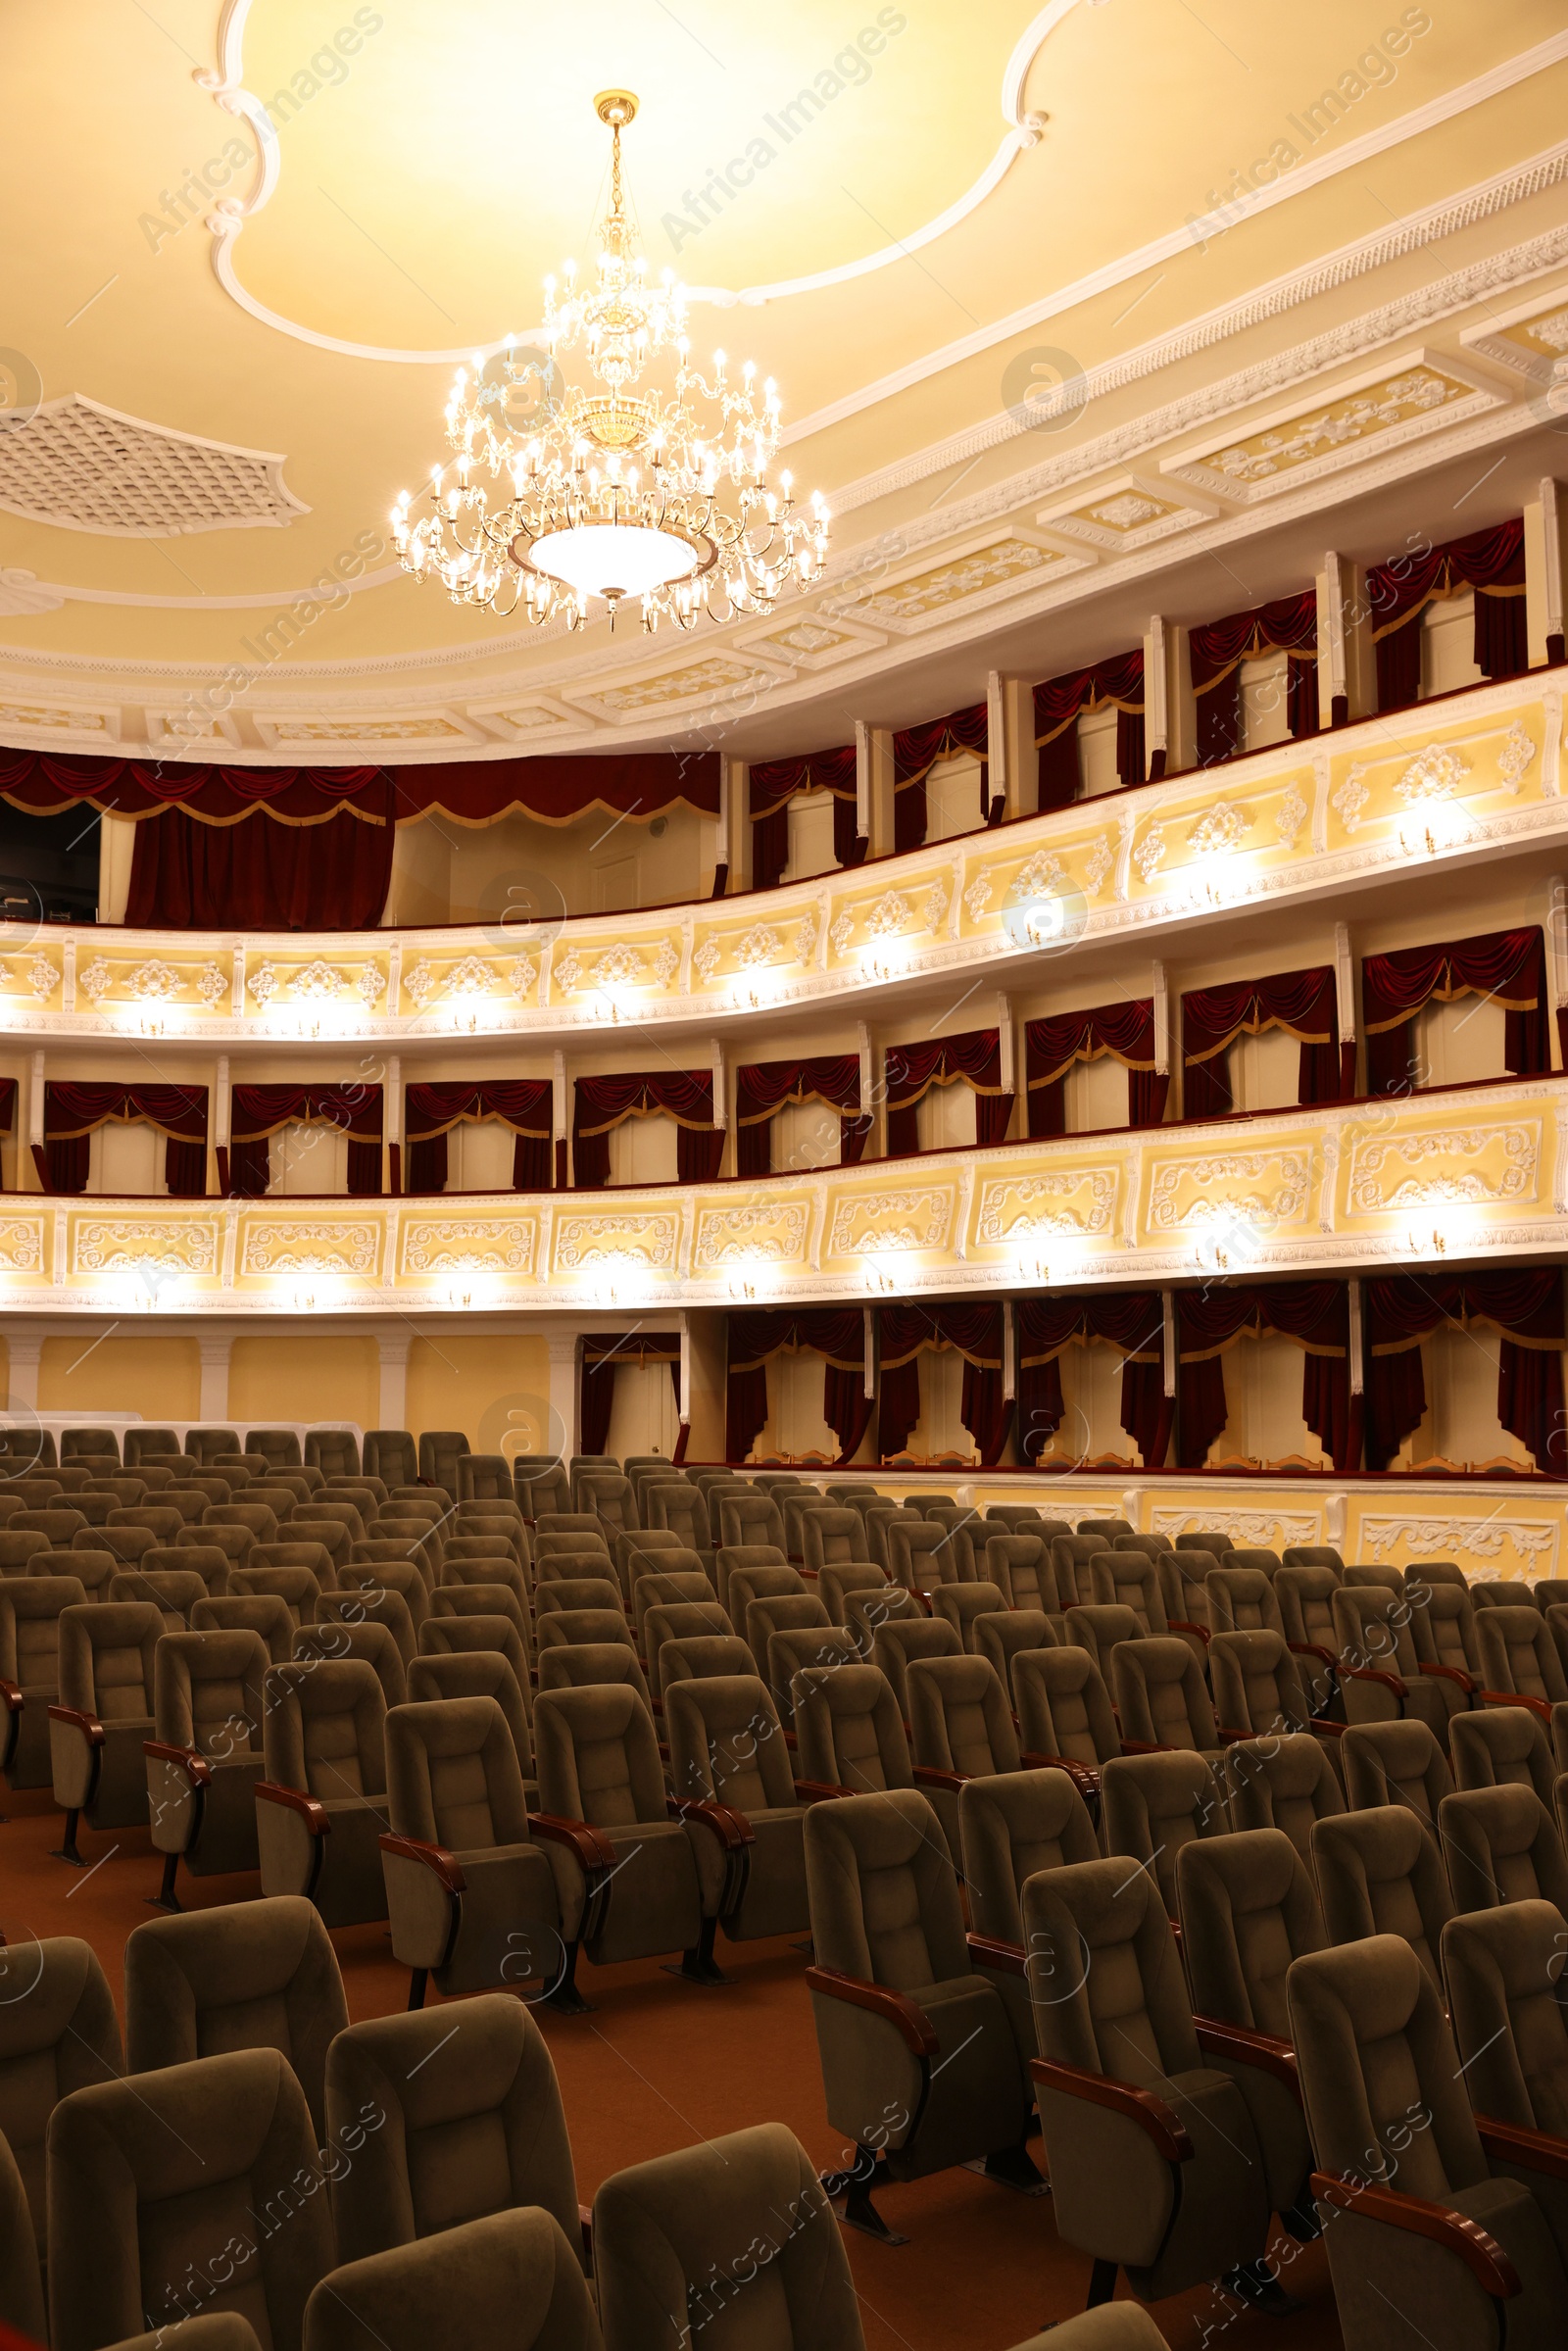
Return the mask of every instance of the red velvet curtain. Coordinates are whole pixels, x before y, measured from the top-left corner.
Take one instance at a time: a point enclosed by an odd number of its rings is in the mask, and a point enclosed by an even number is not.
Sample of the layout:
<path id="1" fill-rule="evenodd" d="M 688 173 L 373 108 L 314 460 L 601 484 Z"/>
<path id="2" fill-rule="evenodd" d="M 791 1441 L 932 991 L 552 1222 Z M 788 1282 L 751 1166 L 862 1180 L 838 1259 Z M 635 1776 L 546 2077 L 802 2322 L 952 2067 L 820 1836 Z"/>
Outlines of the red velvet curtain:
<path id="1" fill-rule="evenodd" d="M 1065 1134 L 1064 1080 L 1073 1064 L 1107 1056 L 1121 1062 L 1129 1072 L 1129 1127 L 1138 1128 L 1161 1123 L 1170 1080 L 1155 1071 L 1153 1001 L 1137 1000 L 1031 1021 L 1026 1025 L 1028 1133 L 1035 1138 Z"/>
<path id="2" fill-rule="evenodd" d="M 679 1400 L 680 1342 L 679 1333 L 639 1331 L 616 1337 L 596 1334 L 584 1340 L 581 1369 L 579 1424 L 580 1448 L 586 1455 L 605 1452 L 613 1405 L 615 1376 L 622 1364 L 644 1365 L 666 1360 L 671 1366 L 677 1404 Z"/>
<path id="3" fill-rule="evenodd" d="M 1550 1069 L 1544 941 L 1539 925 L 1363 958 L 1363 1020 L 1367 1037 L 1367 1088 L 1370 1095 L 1404 1094 L 1413 1088 L 1416 1074 L 1410 1021 L 1431 1000 L 1448 1002 L 1471 993 L 1494 999 L 1505 1007 L 1504 1061 L 1513 1074 L 1538 1074 Z"/>
<path id="4" fill-rule="evenodd" d="M 1280 1028 L 1300 1040 L 1298 1102 L 1303 1105 L 1340 1101 L 1345 1077 L 1339 1046 L 1336 978 L 1333 967 L 1326 966 L 1186 993 L 1182 999 L 1184 1072 L 1183 1117 L 1190 1119 L 1224 1116 L 1235 1108 L 1227 1052 L 1237 1036 Z"/>
<path id="5" fill-rule="evenodd" d="M 982 1466 L 993 1467 L 1000 1459 L 1013 1416 L 1013 1402 L 1004 1399 L 1003 1310 L 1000 1303 L 973 1303 L 933 1306 L 900 1305 L 881 1308 L 879 1320 L 878 1454 L 884 1462 L 903 1449 L 921 1413 L 918 1357 L 925 1350 L 955 1348 L 965 1357 L 959 1417 L 980 1450 Z"/>
<path id="6" fill-rule="evenodd" d="M 1174 1402 L 1163 1394 L 1163 1303 L 1157 1291 L 1029 1298 L 1016 1306 L 1018 1354 L 1017 1406 L 1020 1456 L 1032 1464 L 1061 1423 L 1065 1410 L 1057 1360 L 1067 1345 L 1099 1338 L 1116 1347 L 1123 1356 L 1120 1407 L 1121 1426 L 1137 1445 L 1145 1467 L 1163 1467 L 1171 1434 Z"/>
<path id="7" fill-rule="evenodd" d="M 864 1395 L 864 1319 L 858 1306 L 808 1309 L 757 1309 L 730 1312 L 727 1329 L 726 1459 L 738 1463 L 745 1460 L 769 1415 L 766 1363 L 784 1353 L 812 1352 L 825 1361 L 823 1417 L 840 1441 L 839 1466 L 848 1465 L 859 1447 L 869 1421 L 871 1402 Z"/>
<path id="8" fill-rule="evenodd" d="M 841 869 L 860 864 L 868 843 L 858 831 L 858 757 L 855 743 L 791 759 L 754 764 L 749 771 L 750 813 L 753 829 L 753 888 L 773 888 L 781 879 L 789 858 L 788 807 L 796 793 L 829 791 L 833 797 L 834 856 Z"/>
<path id="9" fill-rule="evenodd" d="M 149 1086 L 55 1081 L 45 1085 L 45 1154 L 50 1192 L 79 1196 L 85 1189 L 89 1171 L 90 1133 L 112 1121 L 146 1122 L 166 1135 L 165 1181 L 171 1197 L 199 1198 L 206 1194 L 208 1112 L 208 1089 L 168 1085 Z M 11 1109 L 14 1116 L 15 1082 L 11 1081 Z"/>
<path id="10" fill-rule="evenodd" d="M 232 1197 L 255 1198 L 267 1193 L 270 1167 L 269 1138 L 290 1124 L 310 1122 L 330 1126 L 347 1135 L 347 1194 L 352 1197 L 372 1197 L 381 1194 L 382 1089 L 356 1083 L 345 1087 L 245 1084 L 233 1086 L 229 1190 Z"/>
<path id="11" fill-rule="evenodd" d="M 1568 1436 L 1564 1426 L 1562 1268 L 1550 1265 L 1445 1275 L 1396 1275 L 1370 1279 L 1364 1289 L 1367 1347 L 1367 1447 L 1370 1467 L 1384 1470 L 1426 1412 L 1426 1395 L 1419 1341 L 1442 1324 L 1487 1323 L 1501 1333 L 1497 1410 L 1499 1422 L 1533 1454 L 1538 1471 L 1556 1477 L 1568 1476 Z"/>
<path id="12" fill-rule="evenodd" d="M 261 811 L 229 824 L 213 823 L 174 808 L 136 823 L 125 922 L 134 927 L 300 930 L 368 929 L 379 923 L 389 885 L 395 837 L 391 779 L 381 778 L 382 813 L 372 821 L 344 808 L 318 822 L 287 822 Z"/>
<path id="13" fill-rule="evenodd" d="M 1338 1472 L 1358 1467 L 1360 1433 L 1350 1395 L 1348 1288 L 1342 1280 L 1326 1279 L 1273 1284 L 1230 1283 L 1180 1294 L 1177 1300 L 1179 1347 L 1179 1467 L 1199 1470 L 1229 1419 L 1222 1363 L 1225 1351 L 1244 1334 L 1274 1330 L 1298 1342 L 1303 1349 L 1302 1416 Z"/>
<path id="14" fill-rule="evenodd" d="M 859 1055 L 843 1054 L 743 1066 L 737 1069 L 737 1173 L 750 1178 L 771 1173 L 771 1122 L 781 1108 L 813 1100 L 840 1110 L 840 1164 L 858 1164 L 862 1157 L 871 1122 L 859 1116 Z"/>
<path id="15" fill-rule="evenodd" d="M 1189 638 L 1192 684 L 1198 700 L 1198 763 L 1203 767 L 1237 756 L 1241 746 L 1241 662 L 1282 650 L 1287 656 L 1287 710 L 1290 735 L 1298 738 L 1318 731 L 1316 591 L 1307 590 L 1193 629 Z"/>
<path id="16" fill-rule="evenodd" d="M 1368 569 L 1366 585 L 1373 619 L 1379 710 L 1386 711 L 1413 705 L 1421 696 L 1421 613 L 1430 602 L 1474 590 L 1473 661 L 1489 679 L 1521 675 L 1528 667 L 1524 540 L 1522 516 L 1435 547 L 1428 546 Z"/>
<path id="17" fill-rule="evenodd" d="M 1145 703 L 1144 653 L 1140 649 L 1036 685 L 1034 692 L 1035 740 L 1039 758 L 1039 809 L 1045 811 L 1067 806 L 1079 797 L 1078 719 L 1112 703 L 1116 709 L 1116 764 L 1119 781 L 1124 787 L 1145 781 Z"/>
<path id="18" fill-rule="evenodd" d="M 989 734 L 988 705 L 984 702 L 894 734 L 894 849 L 899 855 L 922 846 L 926 838 L 927 810 L 925 782 L 931 768 L 941 759 L 962 751 L 973 753 L 980 759 L 978 825 L 993 820 L 1003 805 L 994 812 L 990 808 L 988 756 Z"/>
<path id="19" fill-rule="evenodd" d="M 887 1115 L 887 1148 L 889 1156 L 909 1155 L 919 1151 L 916 1106 L 933 1086 L 962 1081 L 968 1083 L 976 1096 L 976 1137 L 979 1144 L 990 1146 L 1005 1139 L 1014 1097 L 1001 1088 L 1000 1032 L 993 1029 L 966 1033 L 956 1037 L 888 1047 L 884 1064 Z"/>
<path id="20" fill-rule="evenodd" d="M 553 1087 L 548 1078 L 514 1081 L 409 1083 L 405 1090 L 405 1128 L 408 1155 L 408 1191 L 413 1194 L 439 1194 L 446 1190 L 448 1170 L 448 1133 L 461 1121 L 494 1120 L 511 1128 L 514 1135 L 512 1187 L 515 1192 L 551 1190 L 552 1163 Z"/>
<path id="21" fill-rule="evenodd" d="M 629 1118 L 664 1110 L 677 1124 L 677 1180 L 684 1184 L 712 1180 L 717 1174 L 723 1148 L 723 1132 L 713 1126 L 713 1099 L 711 1070 L 625 1073 L 575 1080 L 573 1139 L 573 1176 L 576 1189 L 600 1189 L 608 1186 L 610 1170 L 609 1133 Z"/>

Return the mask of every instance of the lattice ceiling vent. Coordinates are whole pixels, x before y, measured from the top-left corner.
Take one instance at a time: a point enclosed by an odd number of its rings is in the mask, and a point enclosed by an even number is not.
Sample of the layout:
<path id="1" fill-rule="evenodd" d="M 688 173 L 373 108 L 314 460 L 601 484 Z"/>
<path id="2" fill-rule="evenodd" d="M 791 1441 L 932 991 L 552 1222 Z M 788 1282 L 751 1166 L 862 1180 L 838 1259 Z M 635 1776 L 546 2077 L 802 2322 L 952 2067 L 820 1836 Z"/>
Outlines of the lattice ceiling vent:
<path id="1" fill-rule="evenodd" d="M 235 448 L 125 416 L 73 393 L 38 408 L 25 423 L 0 431 L 0 508 L 31 520 L 102 535 L 161 538 L 225 529 L 285 526 L 308 510 L 282 483 L 283 456 Z"/>

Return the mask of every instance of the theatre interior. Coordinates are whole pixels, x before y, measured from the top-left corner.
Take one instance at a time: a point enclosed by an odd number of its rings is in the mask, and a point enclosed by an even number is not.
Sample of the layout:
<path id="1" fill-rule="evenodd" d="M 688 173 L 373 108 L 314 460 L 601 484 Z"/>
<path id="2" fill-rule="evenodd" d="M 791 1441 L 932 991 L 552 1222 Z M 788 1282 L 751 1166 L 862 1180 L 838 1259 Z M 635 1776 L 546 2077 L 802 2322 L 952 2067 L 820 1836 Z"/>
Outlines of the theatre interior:
<path id="1" fill-rule="evenodd" d="M 0 2351 L 1562 2351 L 1568 2324 L 1568 34 L 1560 5 L 1258 7 L 1255 0 L 795 0 L 775 17 L 690 0 L 600 0 L 556 13 L 480 0 L 80 0 L 0 11 L 6 266 L 0 366 Z"/>

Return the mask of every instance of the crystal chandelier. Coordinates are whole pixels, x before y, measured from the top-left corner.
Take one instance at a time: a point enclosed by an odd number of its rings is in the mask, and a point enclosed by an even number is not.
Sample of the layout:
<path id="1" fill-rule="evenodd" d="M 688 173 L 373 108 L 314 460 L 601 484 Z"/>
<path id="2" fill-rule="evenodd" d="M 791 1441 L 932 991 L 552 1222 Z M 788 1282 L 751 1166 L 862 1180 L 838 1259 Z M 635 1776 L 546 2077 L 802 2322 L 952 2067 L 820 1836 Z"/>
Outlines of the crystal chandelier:
<path id="1" fill-rule="evenodd" d="M 548 277 L 543 336 L 552 379 L 557 352 L 582 345 L 594 383 L 547 406 L 543 420 L 523 434 L 509 429 L 509 411 L 539 377 L 539 358 L 509 343 L 500 364 L 460 368 L 444 415 L 450 457 L 416 502 L 402 492 L 390 517 L 398 560 L 416 578 L 437 577 L 454 601 L 508 616 L 519 606 L 534 624 L 562 615 L 573 629 L 586 623 L 592 599 L 604 599 L 612 624 L 624 599 L 638 600 L 645 631 L 666 619 L 687 630 L 705 609 L 716 619 L 770 613 L 785 588 L 816 579 L 825 562 L 829 515 L 819 495 L 798 508 L 786 470 L 771 487 L 767 471 L 778 451 L 781 406 L 771 378 L 758 391 L 752 363 L 735 382 L 720 352 L 708 377 L 690 364 L 685 292 L 667 269 L 653 288 L 624 204 L 620 140 L 638 108 L 631 93 L 612 90 L 595 99 L 595 112 L 612 135 L 611 202 L 600 227 L 597 285 L 581 292 L 568 261 L 563 300 Z M 670 389 L 643 380 L 652 364 L 662 362 Z"/>

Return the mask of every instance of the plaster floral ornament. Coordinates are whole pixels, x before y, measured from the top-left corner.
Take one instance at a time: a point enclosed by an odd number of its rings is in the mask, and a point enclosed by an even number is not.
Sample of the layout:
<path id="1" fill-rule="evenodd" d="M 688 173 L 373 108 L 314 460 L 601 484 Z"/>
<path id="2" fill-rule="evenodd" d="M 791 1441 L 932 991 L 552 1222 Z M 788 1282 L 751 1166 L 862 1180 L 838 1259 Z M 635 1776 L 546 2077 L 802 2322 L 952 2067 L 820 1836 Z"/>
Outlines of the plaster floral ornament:
<path id="1" fill-rule="evenodd" d="M 1469 763 L 1450 748 L 1425 750 L 1405 767 L 1394 786 L 1395 794 L 1408 808 L 1419 804 L 1451 799 L 1470 770 Z"/>
<path id="2" fill-rule="evenodd" d="M 796 959 L 803 965 L 808 965 L 814 956 L 818 938 L 818 923 L 816 913 L 809 909 L 803 915 L 797 934 L 795 945 Z"/>
<path id="3" fill-rule="evenodd" d="M 694 953 L 693 967 L 699 979 L 706 985 L 712 982 L 722 958 L 722 951 L 719 940 L 710 935 Z"/>
<path id="4" fill-rule="evenodd" d="M 1221 802 L 1205 812 L 1189 834 L 1189 847 L 1200 857 L 1228 855 L 1237 849 L 1250 828 L 1250 820 L 1232 804 Z"/>
<path id="5" fill-rule="evenodd" d="M 944 882 L 939 878 L 932 883 L 922 910 L 922 918 L 925 928 L 933 934 L 939 933 L 946 918 L 950 902 L 950 894 Z"/>
<path id="6" fill-rule="evenodd" d="M 436 991 L 436 976 L 428 961 L 421 958 L 412 969 L 404 974 L 403 987 L 418 1012 L 422 1012 L 426 1004 Z"/>
<path id="7" fill-rule="evenodd" d="M 753 969 L 771 962 L 780 945 L 777 934 L 765 925 L 757 923 L 735 945 L 733 952 L 735 963 L 744 969 Z"/>
<path id="8" fill-rule="evenodd" d="M 1162 825 L 1157 822 L 1152 824 L 1134 855 L 1133 862 L 1146 886 L 1151 885 L 1167 853 L 1167 846 Z"/>
<path id="9" fill-rule="evenodd" d="M 39 955 L 33 957 L 26 968 L 26 977 L 33 996 L 41 1002 L 53 994 L 60 981 L 59 967 L 46 956 Z"/>
<path id="10" fill-rule="evenodd" d="M 196 991 L 201 1000 L 210 1009 L 215 1008 L 220 1000 L 230 992 L 230 982 L 228 977 L 215 962 L 209 961 L 202 968 L 196 979 Z"/>
<path id="11" fill-rule="evenodd" d="M 1536 756 L 1537 745 L 1517 718 L 1508 730 L 1498 757 L 1498 772 L 1503 783 L 1510 793 L 1516 794 Z"/>
<path id="12" fill-rule="evenodd" d="M 1286 850 L 1293 850 L 1309 814 L 1308 804 L 1298 786 L 1294 783 L 1275 812 L 1275 825 L 1279 840 Z"/>
<path id="13" fill-rule="evenodd" d="M 563 990 L 570 992 L 578 988 L 583 978 L 583 965 L 578 952 L 574 948 L 568 950 L 556 966 L 556 979 Z"/>
<path id="14" fill-rule="evenodd" d="M 279 974 L 270 963 L 265 962 L 247 977 L 247 991 L 265 1011 L 279 985 Z"/>
<path id="15" fill-rule="evenodd" d="M 908 908 L 902 895 L 889 889 L 873 905 L 864 915 L 864 928 L 868 937 L 879 938 L 903 934 L 908 920 Z"/>
<path id="16" fill-rule="evenodd" d="M 490 966 L 476 955 L 470 955 L 461 959 L 446 975 L 445 992 L 448 996 L 468 997 L 489 996 L 493 991 L 494 974 Z"/>
<path id="17" fill-rule="evenodd" d="M 524 1000 L 533 992 L 537 982 L 538 968 L 535 959 L 529 956 L 518 956 L 514 960 L 511 970 L 511 985 L 515 996 L 520 1000 Z"/>
<path id="18" fill-rule="evenodd" d="M 854 939 L 855 925 L 854 917 L 848 909 L 843 909 L 835 920 L 829 934 L 831 944 L 836 953 L 842 955 L 848 952 Z"/>
<path id="19" fill-rule="evenodd" d="M 1085 863 L 1085 878 L 1090 896 L 1099 896 L 1114 865 L 1114 857 L 1108 836 L 1102 834 L 1094 845 Z"/>
<path id="20" fill-rule="evenodd" d="M 1332 796 L 1332 805 L 1341 816 L 1346 834 L 1353 834 L 1358 828 L 1370 797 L 1370 791 L 1363 779 L 1366 771 L 1363 763 L 1354 764 Z"/>
<path id="21" fill-rule="evenodd" d="M 655 983 L 662 988 L 667 988 L 677 974 L 680 964 L 680 954 L 667 938 L 661 945 L 654 958 L 652 969 Z"/>
<path id="22" fill-rule="evenodd" d="M 376 964 L 370 963 L 362 967 L 357 982 L 357 990 L 368 1011 L 373 1011 L 388 988 L 385 975 Z"/>
<path id="23" fill-rule="evenodd" d="M 77 985 L 80 993 L 87 997 L 96 1009 L 113 983 L 110 968 L 100 955 L 95 957 L 78 976 Z"/>
<path id="24" fill-rule="evenodd" d="M 318 958 L 297 969 L 293 975 L 291 985 L 294 996 L 310 1001 L 324 1001 L 334 999 L 342 992 L 341 974 Z"/>
<path id="25" fill-rule="evenodd" d="M 963 895 L 963 902 L 972 921 L 977 922 L 982 919 L 989 906 L 993 892 L 993 883 L 990 874 L 982 873 L 972 880 Z"/>

